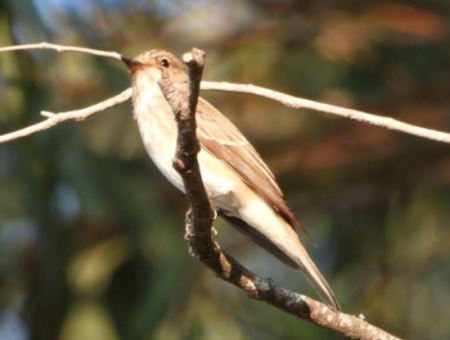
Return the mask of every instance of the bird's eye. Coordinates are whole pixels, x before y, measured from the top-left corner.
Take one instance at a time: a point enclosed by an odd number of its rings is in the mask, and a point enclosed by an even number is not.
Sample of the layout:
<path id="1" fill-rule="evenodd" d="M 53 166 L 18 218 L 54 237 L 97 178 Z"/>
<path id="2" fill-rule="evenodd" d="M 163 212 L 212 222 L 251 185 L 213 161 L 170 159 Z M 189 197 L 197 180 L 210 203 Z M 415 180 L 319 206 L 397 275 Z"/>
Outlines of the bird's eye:
<path id="1" fill-rule="evenodd" d="M 162 67 L 167 68 L 169 67 L 169 62 L 168 60 L 164 58 L 165 59 L 162 59 L 160 63 Z"/>

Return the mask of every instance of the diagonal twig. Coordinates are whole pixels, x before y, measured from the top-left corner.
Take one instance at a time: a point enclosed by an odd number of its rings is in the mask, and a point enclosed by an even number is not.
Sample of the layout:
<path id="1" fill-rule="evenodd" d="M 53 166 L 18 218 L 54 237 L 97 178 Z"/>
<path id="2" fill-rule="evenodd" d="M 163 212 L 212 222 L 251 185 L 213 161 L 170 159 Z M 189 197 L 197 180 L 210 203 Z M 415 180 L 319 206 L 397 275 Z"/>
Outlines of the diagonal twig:
<path id="1" fill-rule="evenodd" d="M 450 134 L 448 133 L 416 126 L 399 121 L 389 117 L 379 116 L 356 110 L 344 108 L 332 105 L 296 97 L 250 84 L 246 85 L 242 84 L 236 84 L 224 82 L 215 82 L 203 81 L 201 85 L 202 90 L 212 90 L 230 92 L 237 92 L 251 94 L 268 98 L 278 102 L 288 107 L 298 109 L 302 108 L 330 114 L 389 129 L 445 143 L 450 143 Z"/>
<path id="2" fill-rule="evenodd" d="M 401 132 L 420 137 L 444 143 L 450 144 L 450 133 L 429 129 L 409 124 L 387 117 L 379 116 L 356 110 L 344 108 L 332 105 L 296 97 L 285 94 L 253 85 L 236 84 L 221 82 L 217 82 L 201 81 L 201 90 L 209 90 L 244 93 L 256 95 L 268 98 L 272 100 L 277 101 L 286 106 L 298 109 L 303 108 L 338 116 Z M 21 50 L 49 49 L 61 52 L 76 52 L 85 53 L 98 56 L 107 57 L 121 60 L 121 55 L 116 52 L 110 52 L 87 48 L 60 45 L 43 42 L 41 43 L 2 47 L 0 49 L 0 53 Z M 65 120 L 56 120 L 48 122 L 46 121 L 0 137 L 0 143 L 9 141 L 29 135 L 49 128 Z M 131 97 L 131 92 L 126 96 L 120 98 L 126 101 Z M 14 133 L 18 133 L 15 138 Z"/>
<path id="3" fill-rule="evenodd" d="M 101 50 L 80 47 L 61 45 L 44 42 L 33 44 L 27 44 L 11 46 L 3 47 L 0 48 L 0 53 L 4 52 L 8 52 L 24 50 L 28 50 L 45 49 L 54 50 L 58 52 L 76 52 L 104 57 L 112 58 L 121 60 L 121 55 L 116 52 L 109 52 Z"/>
<path id="4" fill-rule="evenodd" d="M 392 118 L 379 116 L 351 109 L 343 108 L 332 105 L 295 97 L 275 91 L 252 85 L 237 84 L 220 82 L 201 81 L 201 89 L 206 90 L 230 92 L 251 94 L 268 98 L 272 100 L 277 101 L 286 106 L 297 109 L 303 108 L 334 115 L 362 122 L 396 131 L 401 132 L 431 140 L 450 144 L 450 133 L 443 132 L 416 126 L 399 121 Z M 18 138 L 24 137 L 40 131 L 45 130 L 66 120 L 66 119 L 54 121 L 49 125 L 43 122 L 2 136 L 0 136 L 0 143 L 8 142 Z M 131 88 L 124 91 L 124 95 L 117 99 L 117 105 L 130 99 L 132 95 Z M 96 107 L 101 104 L 104 102 L 94 105 Z M 75 117 L 70 119 L 78 119 Z M 79 112 L 78 110 L 72 112 Z"/>
<path id="5" fill-rule="evenodd" d="M 84 109 L 59 113 L 57 114 L 45 111 L 40 112 L 42 115 L 49 118 L 41 122 L 16 131 L 9 133 L 0 136 L 0 144 L 8 142 L 40 132 L 48 129 L 63 122 L 71 120 L 78 121 L 83 120 L 92 115 L 121 104 L 131 98 L 133 89 L 129 88 L 128 89 L 117 95 L 104 101 Z"/>
<path id="6" fill-rule="evenodd" d="M 163 70 L 163 75 L 159 85 L 175 116 L 178 124 L 178 131 L 177 148 L 174 163 L 174 167 L 182 178 L 191 207 L 186 218 L 186 232 L 190 247 L 190 252 L 216 274 L 220 278 L 244 290 L 250 298 L 265 302 L 288 313 L 312 322 L 317 325 L 336 331 L 350 339 L 373 340 L 397 340 L 399 339 L 357 317 L 334 311 L 325 305 L 308 297 L 292 292 L 256 275 L 243 266 L 232 257 L 221 250 L 219 244 L 211 238 L 211 232 L 213 217 L 210 203 L 203 183 L 197 158 L 199 147 L 196 131 L 196 123 L 195 116 L 199 85 L 201 78 L 204 62 L 204 52 L 194 49 L 182 58 L 189 67 L 189 89 L 188 96 L 176 91 L 166 71 Z"/>
<path id="7" fill-rule="evenodd" d="M 178 132 L 176 152 L 173 163 L 174 168 L 180 173 L 186 190 L 186 194 L 191 205 L 193 224 L 197 227 L 195 231 L 205 236 L 204 238 L 194 238 L 191 240 L 193 249 L 209 249 L 214 246 L 211 235 L 211 228 L 213 220 L 213 214 L 207 194 L 205 190 L 197 159 L 197 155 L 200 150 L 199 142 L 196 136 L 196 131 L 197 127 L 195 114 L 200 88 L 200 84 L 204 61 L 204 52 L 193 48 L 192 54 L 186 54 L 183 58 L 189 66 L 189 97 L 176 90 L 174 85 L 171 80 L 167 69 L 162 69 L 162 77 L 159 84 L 166 99 L 171 106 L 176 120 L 178 124 Z M 200 241 L 205 244 L 197 245 L 195 241 Z M 187 229 L 187 236 L 191 233 Z"/>

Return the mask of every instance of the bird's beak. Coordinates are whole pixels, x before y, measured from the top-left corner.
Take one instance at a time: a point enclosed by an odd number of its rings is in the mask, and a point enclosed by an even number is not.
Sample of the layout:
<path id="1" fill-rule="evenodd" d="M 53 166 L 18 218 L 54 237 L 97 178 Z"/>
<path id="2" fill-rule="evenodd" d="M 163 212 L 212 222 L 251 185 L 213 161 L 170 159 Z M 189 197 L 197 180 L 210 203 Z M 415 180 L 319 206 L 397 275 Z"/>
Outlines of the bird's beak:
<path id="1" fill-rule="evenodd" d="M 135 73 L 137 70 L 142 69 L 146 66 L 142 63 L 133 59 L 125 57 L 122 56 L 121 58 L 122 60 L 127 66 L 131 73 Z"/>

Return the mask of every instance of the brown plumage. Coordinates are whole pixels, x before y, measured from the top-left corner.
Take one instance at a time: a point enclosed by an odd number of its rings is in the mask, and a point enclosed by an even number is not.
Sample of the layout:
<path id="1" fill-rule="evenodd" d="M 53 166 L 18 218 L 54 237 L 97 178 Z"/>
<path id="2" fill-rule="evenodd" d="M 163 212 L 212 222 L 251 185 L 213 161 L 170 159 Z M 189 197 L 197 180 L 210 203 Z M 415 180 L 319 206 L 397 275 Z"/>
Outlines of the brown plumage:
<path id="1" fill-rule="evenodd" d="M 196 115 L 198 123 L 197 135 L 201 145 L 213 154 L 227 163 L 242 179 L 248 186 L 254 190 L 270 204 L 274 210 L 278 212 L 282 218 L 294 228 L 299 227 L 309 239 L 310 237 L 308 231 L 298 222 L 283 197 L 283 193 L 276 182 L 273 174 L 261 158 L 259 154 L 235 126 L 213 106 L 201 98 L 199 98 Z"/>

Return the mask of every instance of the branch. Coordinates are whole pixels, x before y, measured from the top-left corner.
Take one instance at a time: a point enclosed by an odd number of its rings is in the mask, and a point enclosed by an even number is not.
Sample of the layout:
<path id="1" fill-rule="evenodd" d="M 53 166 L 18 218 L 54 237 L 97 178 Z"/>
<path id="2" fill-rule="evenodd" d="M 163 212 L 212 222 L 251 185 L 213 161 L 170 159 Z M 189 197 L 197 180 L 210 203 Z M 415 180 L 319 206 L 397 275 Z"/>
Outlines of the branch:
<path id="1" fill-rule="evenodd" d="M 121 60 L 121 55 L 116 52 L 109 52 L 100 50 L 70 46 L 61 45 L 49 43 L 45 42 L 34 44 L 26 44 L 13 46 L 9 46 L 0 48 L 0 53 L 5 52 L 17 51 L 24 50 L 28 50 L 45 49 L 54 50 L 58 52 L 76 52 L 93 55 Z"/>
<path id="2" fill-rule="evenodd" d="M 204 62 L 204 52 L 193 48 L 192 53 L 184 54 L 183 60 L 189 67 L 189 91 L 177 91 L 170 79 L 167 70 L 163 70 L 162 78 L 159 84 L 166 99 L 171 106 L 178 125 L 178 136 L 176 153 L 173 164 L 175 168 L 182 177 L 191 208 L 186 217 L 186 233 L 190 246 L 190 252 L 207 266 L 220 278 L 244 290 L 250 298 L 265 302 L 288 313 L 339 333 L 350 339 L 393 340 L 397 338 L 366 322 L 361 318 L 333 311 L 325 305 L 308 297 L 292 292 L 256 275 L 244 267 L 233 258 L 221 250 L 219 244 L 212 239 L 211 234 L 213 215 L 211 207 L 202 179 L 197 158 L 199 150 L 199 144 L 196 133 L 196 120 L 195 115 L 200 83 Z"/>
<path id="3" fill-rule="evenodd" d="M 167 69 L 163 69 L 162 73 L 162 77 L 159 84 L 166 99 L 171 106 L 176 120 L 178 124 L 178 132 L 176 153 L 173 163 L 174 168 L 180 173 L 186 190 L 186 194 L 191 204 L 191 217 L 195 226 L 195 232 L 201 234 L 202 238 L 192 238 L 192 248 L 198 250 L 200 255 L 205 251 L 206 255 L 214 245 L 211 235 L 211 228 L 213 221 L 213 212 L 210 205 L 209 199 L 205 190 L 198 163 L 197 155 L 200 150 L 199 143 L 196 134 L 197 127 L 195 114 L 200 88 L 200 84 L 204 61 L 204 52 L 193 48 L 192 53 L 183 55 L 183 61 L 189 65 L 189 92 L 186 88 L 185 94 L 176 90 L 171 80 Z"/>
<path id="4" fill-rule="evenodd" d="M 118 95 L 99 103 L 84 109 L 66 112 L 62 112 L 57 114 L 45 111 L 40 112 L 42 115 L 49 118 L 41 122 L 19 130 L 6 134 L 0 136 L 0 144 L 8 142 L 34 134 L 38 132 L 46 130 L 65 121 L 72 120 L 81 121 L 94 114 L 116 106 L 130 99 L 132 95 L 132 89 L 129 88 Z"/>
<path id="5" fill-rule="evenodd" d="M 396 120 L 392 118 L 379 116 L 360 111 L 349 109 L 292 96 L 250 84 L 249 85 L 237 84 L 222 82 L 218 83 L 214 82 L 203 81 L 201 85 L 202 90 L 210 90 L 230 92 L 237 92 L 251 94 L 268 98 L 278 102 L 288 107 L 298 109 L 303 108 L 330 114 L 389 129 L 444 143 L 450 143 L 450 134 L 434 130 L 424 128 L 412 125 Z"/>
<path id="6" fill-rule="evenodd" d="M 326 113 L 389 129 L 395 131 L 401 132 L 436 141 L 450 144 L 450 134 L 448 133 L 424 128 L 405 123 L 392 118 L 379 116 L 352 109 L 342 108 L 334 105 L 326 104 L 292 96 L 268 89 L 249 84 L 249 85 L 219 82 L 201 81 L 201 89 L 205 90 L 244 93 L 265 97 L 278 102 L 288 107 L 296 109 L 304 108 Z M 45 130 L 66 120 L 84 120 L 87 116 L 78 118 L 76 115 L 84 110 L 76 110 L 64 114 L 71 114 L 72 118 L 56 120 L 51 122 L 46 121 L 11 133 L 0 136 L 0 144 L 6 142 L 33 134 L 40 131 Z M 106 101 L 85 109 L 86 111 L 92 108 L 102 107 L 104 103 L 114 99 L 118 102 L 111 106 L 104 107 L 106 108 L 115 106 L 130 99 L 132 95 L 131 87 L 119 95 Z M 99 111 L 92 110 L 92 114 L 105 110 L 103 108 Z M 80 52 L 83 49 L 75 49 Z M 45 111 L 41 112 L 45 117 Z M 4 50 L 0 48 L 0 53 Z M 33 46 L 31 45 L 21 45 L 24 46 Z"/>
<path id="7" fill-rule="evenodd" d="M 201 84 L 201 90 L 209 90 L 246 93 L 265 97 L 277 101 L 286 106 L 293 108 L 304 108 L 326 113 L 370 124 L 436 141 L 450 144 L 450 133 L 443 132 L 424 128 L 412 125 L 396 120 L 392 118 L 379 116 L 356 110 L 348 109 L 296 97 L 260 87 L 252 85 L 235 84 L 222 82 L 221 83 L 204 81 Z M 98 56 L 107 57 L 121 60 L 121 55 L 116 52 L 109 52 L 86 48 L 60 45 L 43 42 L 36 44 L 29 44 L 5 47 L 0 48 L 0 52 L 6 52 L 22 50 L 47 49 L 54 50 L 61 52 L 76 52 L 85 53 Z M 46 121 L 6 135 L 0 136 L 0 143 L 7 142 L 19 138 L 24 137 L 49 128 L 67 119 Z M 118 103 L 112 106 L 117 105 L 127 100 L 132 96 L 130 91 L 128 95 L 118 98 Z M 73 121 L 79 118 L 74 116 Z M 80 116 L 80 120 L 86 118 Z M 101 105 L 103 102 L 93 106 Z"/>

